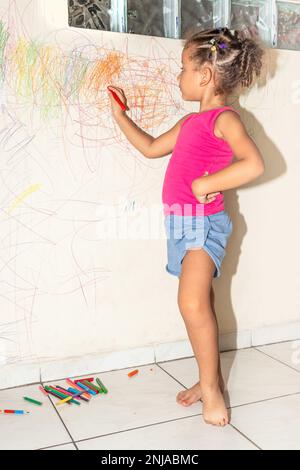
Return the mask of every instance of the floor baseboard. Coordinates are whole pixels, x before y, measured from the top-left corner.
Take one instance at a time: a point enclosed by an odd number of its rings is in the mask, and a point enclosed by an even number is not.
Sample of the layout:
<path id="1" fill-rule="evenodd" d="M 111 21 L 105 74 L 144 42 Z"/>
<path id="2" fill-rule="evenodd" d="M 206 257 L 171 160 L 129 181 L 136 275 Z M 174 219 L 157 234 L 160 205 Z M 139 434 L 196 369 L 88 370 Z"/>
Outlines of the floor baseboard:
<path id="1" fill-rule="evenodd" d="M 194 356 L 189 340 L 180 341 L 146 346 L 130 350 L 106 352 L 99 354 L 77 357 L 40 363 L 23 363 L 5 364 L 2 357 L 0 384 L 0 390 L 34 383 L 63 379 L 69 377 L 81 376 L 140 366 L 155 363 L 180 359 Z M 253 330 L 247 330 L 220 335 L 219 343 L 221 352 L 287 341 L 295 340 L 300 338 L 300 322 L 294 323 L 266 326 Z"/>

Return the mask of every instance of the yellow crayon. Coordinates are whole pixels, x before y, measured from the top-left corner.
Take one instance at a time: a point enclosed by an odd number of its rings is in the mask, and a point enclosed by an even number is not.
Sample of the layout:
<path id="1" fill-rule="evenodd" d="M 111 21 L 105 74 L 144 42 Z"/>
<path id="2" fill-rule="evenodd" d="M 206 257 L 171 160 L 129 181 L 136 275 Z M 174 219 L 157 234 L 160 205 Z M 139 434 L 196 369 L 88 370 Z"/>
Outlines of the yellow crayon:
<path id="1" fill-rule="evenodd" d="M 75 397 L 71 396 L 69 396 L 65 398 L 56 403 L 56 405 L 59 405 L 67 402 L 73 399 Z"/>

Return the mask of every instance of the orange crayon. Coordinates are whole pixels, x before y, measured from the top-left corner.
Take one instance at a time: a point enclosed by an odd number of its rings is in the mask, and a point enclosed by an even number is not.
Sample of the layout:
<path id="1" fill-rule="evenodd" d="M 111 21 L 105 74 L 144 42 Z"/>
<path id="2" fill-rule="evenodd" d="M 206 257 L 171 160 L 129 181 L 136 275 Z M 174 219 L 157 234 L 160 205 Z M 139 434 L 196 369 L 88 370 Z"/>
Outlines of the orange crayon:
<path id="1" fill-rule="evenodd" d="M 127 374 L 129 375 L 127 376 L 131 377 L 135 375 L 139 372 L 137 368 L 136 370 L 133 371 Z"/>

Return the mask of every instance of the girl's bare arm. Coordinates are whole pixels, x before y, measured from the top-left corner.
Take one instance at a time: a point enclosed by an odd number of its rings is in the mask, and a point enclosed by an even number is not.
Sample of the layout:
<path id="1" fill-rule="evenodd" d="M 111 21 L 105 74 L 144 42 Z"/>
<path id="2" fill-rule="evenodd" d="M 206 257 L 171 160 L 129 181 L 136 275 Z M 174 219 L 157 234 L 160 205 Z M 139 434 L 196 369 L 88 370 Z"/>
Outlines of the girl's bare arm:
<path id="1" fill-rule="evenodd" d="M 147 158 L 159 158 L 170 154 L 175 146 L 182 122 L 187 118 L 188 114 L 182 118 L 168 131 L 156 138 L 149 135 L 140 128 L 124 113 L 119 112 L 114 117 L 120 128 L 131 144 Z"/>
<path id="2" fill-rule="evenodd" d="M 221 133 L 223 139 L 226 140 L 232 149 L 233 153 L 237 160 L 225 168 L 217 172 L 204 177 L 199 177 L 192 182 L 192 189 L 194 194 L 205 194 L 213 192 L 226 190 L 238 187 L 247 183 L 263 174 L 265 167 L 261 154 L 255 143 L 248 134 L 243 123 L 237 114 L 233 111 L 225 111 L 220 114 L 216 121 L 215 129 Z"/>

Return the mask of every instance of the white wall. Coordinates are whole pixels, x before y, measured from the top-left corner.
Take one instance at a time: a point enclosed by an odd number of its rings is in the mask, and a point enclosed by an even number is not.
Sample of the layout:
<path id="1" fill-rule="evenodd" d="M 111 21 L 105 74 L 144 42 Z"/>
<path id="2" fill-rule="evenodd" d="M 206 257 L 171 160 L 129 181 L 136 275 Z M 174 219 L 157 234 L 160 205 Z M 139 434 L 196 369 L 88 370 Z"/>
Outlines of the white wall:
<path id="1" fill-rule="evenodd" d="M 16 2 L 0 1 L 0 16 L 10 32 L 5 58 L 4 82 L 0 87 L 1 221 L 0 282 L 0 362 L 2 369 L 0 388 L 36 381 L 100 371 L 192 355 L 186 332 L 176 303 L 178 280 L 166 273 L 166 241 L 160 209 L 162 181 L 169 157 L 152 161 L 146 159 L 129 144 L 111 117 L 110 105 L 105 88 L 108 83 L 123 87 L 128 97 L 130 116 L 147 132 L 155 136 L 170 128 L 182 115 L 198 109 L 197 103 L 184 103 L 178 91 L 176 76 L 179 72 L 182 43 L 176 40 L 68 28 L 66 2 L 47 0 L 20 0 Z M 239 98 L 232 97 L 232 104 L 240 110 L 249 131 L 261 149 L 266 165 L 266 173 L 252 184 L 226 192 L 226 207 L 232 218 L 234 227 L 222 268 L 222 278 L 214 280 L 215 304 L 224 348 L 249 346 L 258 342 L 270 342 L 299 337 L 299 237 L 298 202 L 300 79 L 299 52 L 269 50 L 267 56 L 268 80 Z M 101 220 L 111 227 L 112 221 L 127 221 L 133 234 L 139 223 L 143 229 L 149 216 L 153 230 L 155 213 L 159 216 L 155 240 L 146 229 L 144 239 L 100 239 Z M 79 81 L 84 59 L 87 69 Z M 109 215 L 102 211 L 112 205 Z"/>

